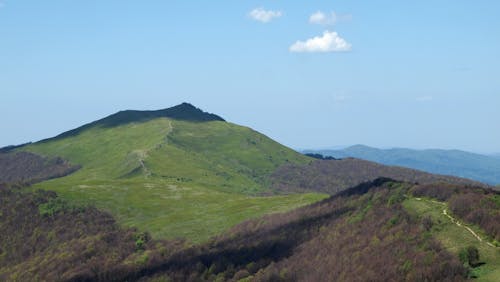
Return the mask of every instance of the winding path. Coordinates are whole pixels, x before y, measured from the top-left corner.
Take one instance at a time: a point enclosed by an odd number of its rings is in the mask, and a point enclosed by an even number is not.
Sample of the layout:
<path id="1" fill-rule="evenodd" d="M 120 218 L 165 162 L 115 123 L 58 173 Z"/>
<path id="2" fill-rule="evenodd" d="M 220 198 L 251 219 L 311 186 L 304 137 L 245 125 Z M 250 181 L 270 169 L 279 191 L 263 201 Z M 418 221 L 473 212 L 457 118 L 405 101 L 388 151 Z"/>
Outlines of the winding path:
<path id="1" fill-rule="evenodd" d="M 455 224 L 460 227 L 462 227 L 469 231 L 479 242 L 483 242 L 483 239 L 474 231 L 469 227 L 461 224 L 460 221 L 447 213 L 447 209 L 445 207 L 442 211 L 442 214 L 449 218 L 451 222 Z M 440 204 L 444 206 L 446 206 L 446 203 L 441 202 L 433 200 L 425 200 Z M 486 242 L 486 244 L 492 247 L 497 248 L 496 246 L 489 242 Z M 422 200 L 422 198 L 416 198 L 416 200 Z"/>

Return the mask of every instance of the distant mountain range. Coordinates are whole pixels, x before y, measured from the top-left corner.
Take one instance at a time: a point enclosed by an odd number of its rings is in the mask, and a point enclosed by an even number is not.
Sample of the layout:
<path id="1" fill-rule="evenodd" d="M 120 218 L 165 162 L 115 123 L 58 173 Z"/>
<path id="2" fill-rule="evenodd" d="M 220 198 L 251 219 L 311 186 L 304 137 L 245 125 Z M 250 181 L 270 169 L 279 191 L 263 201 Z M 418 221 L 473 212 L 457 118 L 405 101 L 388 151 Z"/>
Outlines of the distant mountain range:
<path id="1" fill-rule="evenodd" d="M 368 160 L 387 165 L 401 166 L 426 171 L 432 173 L 451 175 L 475 180 L 494 185 L 500 184 L 500 154 L 487 156 L 458 150 L 441 150 L 437 149 L 421 150 L 416 150 L 404 148 L 380 149 L 362 145 L 356 145 L 340 150 L 305 150 L 304 153 L 316 153 L 337 158 L 345 158 L 350 157 Z"/>

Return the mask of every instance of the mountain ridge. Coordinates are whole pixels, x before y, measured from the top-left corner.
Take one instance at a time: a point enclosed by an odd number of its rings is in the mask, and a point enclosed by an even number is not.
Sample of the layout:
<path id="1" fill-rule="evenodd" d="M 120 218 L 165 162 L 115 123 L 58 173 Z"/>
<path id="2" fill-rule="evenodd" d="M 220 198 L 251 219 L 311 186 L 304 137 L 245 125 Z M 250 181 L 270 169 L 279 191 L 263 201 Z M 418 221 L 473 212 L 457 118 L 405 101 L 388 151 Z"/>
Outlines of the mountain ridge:
<path id="1" fill-rule="evenodd" d="M 460 150 L 448 150 L 434 149 L 418 150 L 403 148 L 380 149 L 362 145 L 355 145 L 341 150 L 305 150 L 304 153 L 317 153 L 338 158 L 343 158 L 352 157 L 380 163 L 387 165 L 392 165 L 412 168 L 421 170 L 432 173 L 457 176 L 483 182 L 492 185 L 500 184 L 500 159 L 498 158 L 472 153 Z"/>
<path id="2" fill-rule="evenodd" d="M 365 160 L 354 158 L 345 158 L 333 160 L 318 159 L 305 165 L 286 164 L 278 168 L 271 176 L 271 182 L 275 190 L 286 192 L 319 192 L 334 195 L 359 184 L 365 182 L 373 181 L 378 178 L 382 177 L 410 183 L 430 184 L 433 183 L 450 183 L 456 185 L 464 185 L 488 188 L 489 186 L 476 181 L 452 176 L 435 174 L 409 168 L 397 166 L 391 166 Z"/>
<path id="3" fill-rule="evenodd" d="M 217 115 L 210 113 L 204 111 L 187 102 L 180 103 L 182 104 L 167 108 L 158 110 L 123 110 L 98 120 L 86 124 L 76 128 L 62 133 L 53 137 L 41 140 L 38 142 L 46 142 L 52 140 L 66 137 L 76 135 L 89 128 L 94 126 L 113 127 L 122 125 L 133 122 L 143 122 L 162 117 L 195 122 L 221 121 L 225 121 L 224 119 Z"/>

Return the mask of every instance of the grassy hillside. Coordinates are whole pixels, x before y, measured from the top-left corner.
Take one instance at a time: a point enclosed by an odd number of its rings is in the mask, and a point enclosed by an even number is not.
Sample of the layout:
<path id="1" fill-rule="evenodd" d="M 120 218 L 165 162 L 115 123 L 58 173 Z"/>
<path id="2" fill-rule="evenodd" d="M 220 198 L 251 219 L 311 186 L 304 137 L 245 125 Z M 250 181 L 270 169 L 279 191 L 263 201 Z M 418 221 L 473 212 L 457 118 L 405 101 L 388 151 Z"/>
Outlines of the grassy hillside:
<path id="1" fill-rule="evenodd" d="M 80 165 L 81 169 L 71 175 L 37 184 L 33 187 L 56 191 L 64 198 L 85 204 L 90 203 L 109 211 L 122 223 L 152 232 L 153 236 L 166 238 L 183 237 L 196 241 L 204 240 L 243 220 L 268 213 L 284 211 L 322 199 L 323 195 L 311 194 L 261 197 L 265 194 L 273 194 L 267 187 L 266 179 L 277 167 L 285 163 L 307 163 L 310 159 L 293 151 L 250 129 L 219 120 L 195 120 L 158 117 L 143 119 L 134 112 L 133 119 L 120 113 L 54 138 L 16 149 L 51 157 L 56 156 L 64 158 L 73 164 Z"/>
<path id="2" fill-rule="evenodd" d="M 0 185 L 0 280 L 11 281 L 156 281 L 241 281 L 335 281 L 464 281 L 468 277 L 475 277 L 480 281 L 498 281 L 500 266 L 500 244 L 495 240 L 500 234 L 500 204 L 499 194 L 490 190 L 452 185 L 416 185 L 385 179 L 377 179 L 349 189 L 322 201 L 285 213 L 273 214 L 243 222 L 204 243 L 193 245 L 182 240 L 163 240 L 151 239 L 148 234 L 118 226 L 110 215 L 91 207 L 82 208 L 57 197 L 55 193 L 42 191 L 32 192 Z M 464 251 L 472 247 L 478 249 L 479 259 L 471 259 Z M 464 210 L 461 204 L 465 201 L 479 201 L 481 205 L 467 205 Z"/>
<path id="3" fill-rule="evenodd" d="M 425 171 L 432 173 L 451 175 L 472 179 L 493 185 L 500 184 L 500 158 L 496 157 L 477 154 L 456 150 L 415 150 L 402 148 L 388 149 L 379 149 L 361 145 L 355 145 L 342 150 L 332 150 L 306 151 L 310 153 L 314 152 L 333 157 L 340 158 L 353 157 L 390 165 L 402 166 Z"/>
<path id="4" fill-rule="evenodd" d="M 284 213 L 270 215 L 244 222 L 205 243 L 193 246 L 181 240 L 156 240 L 143 233 L 116 225 L 112 217 L 92 207 L 82 208 L 58 198 L 55 193 L 42 191 L 33 192 L 0 186 L 0 280 L 15 281 L 215 281 L 463 281 L 468 274 L 476 274 L 484 281 L 496 277 L 495 254 L 480 249 L 481 260 L 486 263 L 469 272 L 468 267 L 460 262 L 458 254 L 449 248 L 449 242 L 459 250 L 462 246 L 453 236 L 468 235 L 461 229 L 448 229 L 456 225 L 446 225 L 445 218 L 433 218 L 434 225 L 427 224 L 427 210 L 411 204 L 423 202 L 410 195 L 416 186 L 385 179 L 378 179 L 357 186 L 317 203 Z M 450 232 L 452 240 L 439 242 L 434 239 L 448 239 L 438 232 Z M 439 203 L 430 211 L 439 211 L 443 205 Z"/>
<path id="5" fill-rule="evenodd" d="M 499 196 L 497 192 L 476 187 L 447 184 L 419 185 L 397 182 L 387 179 L 378 179 L 346 190 L 321 202 L 286 213 L 267 216 L 263 218 L 242 223 L 205 245 L 176 256 L 159 266 L 143 273 L 151 276 L 151 281 L 165 281 L 165 277 L 181 281 L 238 281 L 243 278 L 247 281 L 460 281 L 475 277 L 479 281 L 498 281 L 500 266 L 500 249 L 494 239 L 500 232 L 498 217 L 500 213 Z M 466 199 L 481 202 L 474 206 L 467 206 L 463 214 L 460 208 Z M 480 258 L 474 261 L 465 250 L 477 248 Z M 448 204 L 429 198 L 431 196 L 446 199 Z M 468 228 L 480 235 L 480 242 Z M 448 210 L 448 215 L 443 214 L 444 209 Z M 479 221 L 477 226 L 472 221 Z"/>
<path id="6" fill-rule="evenodd" d="M 410 213 L 418 215 L 422 219 L 427 221 L 427 228 L 430 235 L 435 237 L 451 252 L 458 256 L 464 253 L 466 249 L 472 247 L 477 249 L 479 253 L 479 260 L 472 266 L 471 277 L 477 277 L 479 281 L 497 281 L 500 276 L 500 193 L 495 191 L 446 184 L 414 186 L 409 192 L 407 198 L 402 204 Z"/>
<path id="7" fill-rule="evenodd" d="M 427 235 L 418 218 L 412 216 L 403 209 L 401 204 L 405 199 L 404 195 L 411 185 L 384 180 L 377 180 L 347 190 L 343 193 L 318 203 L 283 214 L 270 215 L 263 218 L 242 223 L 210 242 L 174 256 L 157 267 L 152 267 L 142 273 L 150 277 L 144 281 L 461 281 L 465 280 L 466 270 L 457 257 L 444 250 L 433 238 Z"/>
<path id="8" fill-rule="evenodd" d="M 403 203 L 404 207 L 409 211 L 423 218 L 427 217 L 432 219 L 433 225 L 430 233 L 440 241 L 446 249 L 457 256 L 469 246 L 474 246 L 479 250 L 480 260 L 483 264 L 472 270 L 471 276 L 478 277 L 477 281 L 489 281 L 493 282 L 497 281 L 500 276 L 500 248 L 489 245 L 487 240 L 480 241 L 462 225 L 460 226 L 451 221 L 442 211 L 447 208 L 445 204 L 427 199 L 415 198 L 410 198 Z M 483 235 L 483 232 L 479 228 L 472 226 L 476 233 Z"/>

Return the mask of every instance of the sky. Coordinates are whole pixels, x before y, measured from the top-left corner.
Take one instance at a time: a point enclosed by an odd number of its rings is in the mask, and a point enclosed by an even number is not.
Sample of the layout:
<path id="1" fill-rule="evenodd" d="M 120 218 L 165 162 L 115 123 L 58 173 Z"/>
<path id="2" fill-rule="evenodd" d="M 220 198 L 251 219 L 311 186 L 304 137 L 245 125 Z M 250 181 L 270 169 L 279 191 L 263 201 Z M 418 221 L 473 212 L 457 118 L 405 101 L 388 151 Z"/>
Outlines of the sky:
<path id="1" fill-rule="evenodd" d="M 162 109 L 186 101 L 235 123 L 251 127 L 288 146 L 295 148 L 327 148 L 342 145 L 364 144 L 382 148 L 395 147 L 457 149 L 487 153 L 500 151 L 500 1 L 471 0 L 369 1 L 354 0 L 324 1 L 235 1 L 73 0 L 0 0 L 0 146 L 41 140 L 124 109 Z"/>

